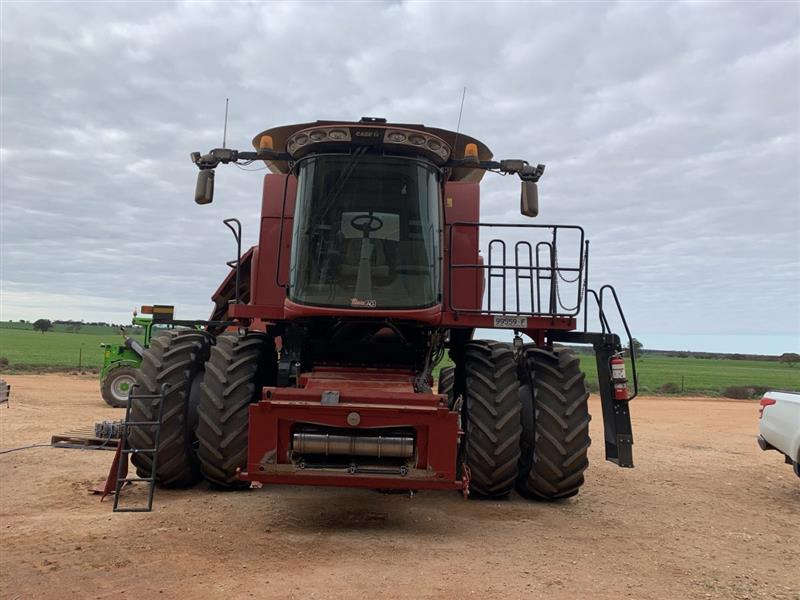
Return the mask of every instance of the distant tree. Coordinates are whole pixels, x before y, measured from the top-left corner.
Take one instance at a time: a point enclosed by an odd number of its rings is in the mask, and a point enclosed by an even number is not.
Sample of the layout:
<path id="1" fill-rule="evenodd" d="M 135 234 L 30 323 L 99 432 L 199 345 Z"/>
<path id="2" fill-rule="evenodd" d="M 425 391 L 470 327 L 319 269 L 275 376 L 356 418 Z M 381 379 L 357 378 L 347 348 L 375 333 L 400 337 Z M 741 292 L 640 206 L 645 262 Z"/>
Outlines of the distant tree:
<path id="1" fill-rule="evenodd" d="M 37 319 L 33 324 L 34 330 L 40 331 L 42 334 L 47 331 L 53 328 L 53 326 L 51 321 L 47 319 Z"/>
<path id="2" fill-rule="evenodd" d="M 632 340 L 632 349 L 635 358 L 640 358 L 643 353 L 643 345 L 638 339 L 634 338 Z"/>
<path id="3" fill-rule="evenodd" d="M 800 354 L 794 353 L 783 353 L 779 358 L 779 362 L 786 364 L 790 367 L 794 367 L 796 364 L 800 363 Z"/>

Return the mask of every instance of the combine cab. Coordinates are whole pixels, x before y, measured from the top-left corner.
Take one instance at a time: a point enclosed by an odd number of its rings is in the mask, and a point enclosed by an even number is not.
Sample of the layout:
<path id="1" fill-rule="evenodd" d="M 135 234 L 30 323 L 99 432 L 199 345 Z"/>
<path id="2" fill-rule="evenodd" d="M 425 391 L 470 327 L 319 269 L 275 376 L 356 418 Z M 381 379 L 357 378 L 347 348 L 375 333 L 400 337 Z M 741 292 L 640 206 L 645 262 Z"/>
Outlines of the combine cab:
<path id="1" fill-rule="evenodd" d="M 256 136 L 252 152 L 221 149 L 191 155 L 200 170 L 195 198 L 198 205 L 212 202 L 215 168 L 220 164 L 264 161 L 271 172 L 264 177 L 259 244 L 230 262 L 231 272 L 214 295 L 213 326 L 203 331 L 173 331 L 156 339 L 146 353 L 137 380 L 145 393 L 163 393 L 164 409 L 155 479 L 165 486 L 189 485 L 204 477 L 220 488 L 246 487 L 252 482 L 410 490 L 453 489 L 485 497 L 506 497 L 515 487 L 525 497 L 552 500 L 576 495 L 583 483 L 589 445 L 588 394 L 577 356 L 555 342 L 593 344 L 597 361 L 607 458 L 622 467 L 632 467 L 632 439 L 628 391 L 620 338 L 609 329 L 603 305 L 619 308 L 614 290 L 606 285 L 597 293 L 588 288 L 588 243 L 580 226 L 480 222 L 479 183 L 486 171 L 517 175 L 521 181 L 520 213 L 531 218 L 538 214 L 538 182 L 545 168 L 522 160 L 494 160 L 485 144 L 462 133 L 366 118 L 358 122 L 323 121 L 273 128 Z M 587 332 L 585 316 L 588 301 L 599 309 L 601 332 Z M 134 448 L 152 448 L 157 438 L 143 428 L 130 438 Z M 436 391 L 432 374 L 447 352 L 455 366 L 443 369 Z M 496 330 L 501 341 L 474 339 L 477 330 Z M 150 457 L 133 453 L 138 468 L 149 474 Z M 240 241 L 238 221 L 227 222 Z"/>

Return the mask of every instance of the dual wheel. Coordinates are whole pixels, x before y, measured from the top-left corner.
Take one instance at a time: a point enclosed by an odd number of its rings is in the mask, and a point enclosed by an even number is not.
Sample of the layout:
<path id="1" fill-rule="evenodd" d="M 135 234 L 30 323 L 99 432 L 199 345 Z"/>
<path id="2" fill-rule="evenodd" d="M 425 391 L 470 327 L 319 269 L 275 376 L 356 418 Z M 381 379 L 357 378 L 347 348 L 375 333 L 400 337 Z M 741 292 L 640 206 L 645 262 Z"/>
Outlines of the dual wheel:
<path id="1" fill-rule="evenodd" d="M 493 498 L 506 497 L 515 487 L 520 494 L 531 499 L 554 500 L 575 496 L 583 483 L 585 470 L 588 465 L 589 431 L 588 393 L 578 357 L 571 350 L 560 348 L 550 350 L 532 346 L 524 347 L 517 356 L 510 344 L 491 341 L 473 341 L 466 345 L 463 356 L 464 373 L 462 418 L 465 434 L 460 460 L 470 470 L 470 489 L 479 496 Z M 453 397 L 456 384 L 455 368 L 444 368 L 440 374 L 439 392 Z"/>
<path id="2" fill-rule="evenodd" d="M 166 384 L 155 480 L 163 487 L 184 487 L 193 485 L 204 477 L 214 486 L 222 488 L 235 488 L 247 485 L 235 479 L 236 469 L 246 465 L 248 405 L 256 400 L 262 386 L 273 383 L 277 361 L 274 343 L 270 337 L 258 332 L 226 333 L 215 338 L 199 330 L 176 330 L 155 339 L 143 356 L 141 368 L 135 373 L 140 394 L 159 394 L 162 386 Z M 155 428 L 132 427 L 128 438 L 133 448 L 146 449 L 155 447 Z M 133 403 L 130 418 L 135 421 L 157 420 L 158 401 Z M 152 469 L 152 457 L 149 453 L 133 454 L 132 461 L 142 476 L 149 476 Z"/>

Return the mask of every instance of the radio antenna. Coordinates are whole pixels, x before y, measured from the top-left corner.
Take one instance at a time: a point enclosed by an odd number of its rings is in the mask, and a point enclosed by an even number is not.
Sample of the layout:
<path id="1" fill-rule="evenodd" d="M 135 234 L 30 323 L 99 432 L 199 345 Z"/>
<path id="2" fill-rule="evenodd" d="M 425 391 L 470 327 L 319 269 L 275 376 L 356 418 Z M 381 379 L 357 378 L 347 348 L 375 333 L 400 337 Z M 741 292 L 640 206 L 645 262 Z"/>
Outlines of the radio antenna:
<path id="1" fill-rule="evenodd" d="M 224 150 L 226 147 L 227 126 L 228 118 L 228 110 L 229 100 L 230 99 L 226 98 L 225 110 L 224 127 L 222 147 Z"/>
<path id="2" fill-rule="evenodd" d="M 455 153 L 457 151 L 457 147 L 460 130 L 460 126 L 462 117 L 465 98 L 466 93 L 467 89 L 465 85 L 463 88 L 460 109 L 458 118 L 456 134 L 454 142 L 453 152 Z"/>

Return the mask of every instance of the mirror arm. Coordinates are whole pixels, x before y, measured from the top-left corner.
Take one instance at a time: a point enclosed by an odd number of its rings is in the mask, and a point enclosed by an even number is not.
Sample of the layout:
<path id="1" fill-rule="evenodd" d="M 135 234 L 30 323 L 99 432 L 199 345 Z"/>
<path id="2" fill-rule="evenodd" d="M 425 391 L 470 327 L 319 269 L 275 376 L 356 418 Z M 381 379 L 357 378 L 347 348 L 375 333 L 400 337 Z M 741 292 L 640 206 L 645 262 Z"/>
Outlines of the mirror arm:
<path id="1" fill-rule="evenodd" d="M 239 161 L 267 160 L 280 161 L 291 161 L 292 157 L 286 153 L 282 153 L 264 149 L 258 151 L 242 152 L 233 149 L 217 148 L 204 155 L 198 152 L 191 153 L 190 157 L 193 163 L 201 170 L 215 169 L 219 164 L 235 163 Z"/>
<path id="2" fill-rule="evenodd" d="M 468 168 L 490 170 L 495 170 L 505 174 L 517 174 L 522 181 L 527 181 L 538 182 L 545 170 L 545 165 L 541 164 L 534 166 L 528 164 L 527 161 L 516 159 L 517 160 L 487 161 L 479 161 L 467 158 L 465 159 L 451 159 L 443 166 L 446 168 Z"/>

